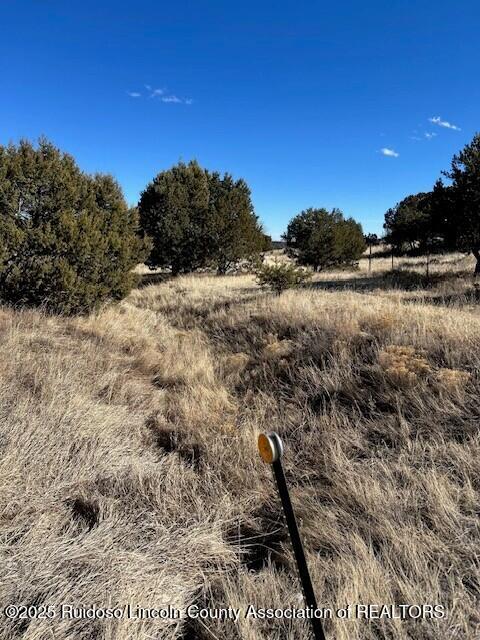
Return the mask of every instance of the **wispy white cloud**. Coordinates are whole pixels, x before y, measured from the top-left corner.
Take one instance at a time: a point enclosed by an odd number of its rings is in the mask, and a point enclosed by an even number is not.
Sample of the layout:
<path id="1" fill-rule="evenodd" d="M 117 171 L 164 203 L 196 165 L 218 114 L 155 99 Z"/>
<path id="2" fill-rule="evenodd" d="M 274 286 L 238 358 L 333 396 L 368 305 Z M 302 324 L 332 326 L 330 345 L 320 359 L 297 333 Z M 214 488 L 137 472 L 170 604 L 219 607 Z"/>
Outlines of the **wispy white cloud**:
<path id="1" fill-rule="evenodd" d="M 190 105 L 194 103 L 193 99 L 189 98 L 183 98 L 171 93 L 167 93 L 167 88 L 154 88 L 149 84 L 145 84 L 144 86 L 146 90 L 146 97 L 153 98 L 157 98 L 164 103 L 181 104 Z M 128 91 L 127 93 L 130 97 L 135 98 L 139 98 L 143 97 L 143 94 L 139 92 Z"/>
<path id="2" fill-rule="evenodd" d="M 179 104 L 183 102 L 184 101 L 175 95 L 168 95 L 166 96 L 161 97 L 161 101 L 165 103 L 174 103 Z"/>
<path id="3" fill-rule="evenodd" d="M 180 104 L 190 105 L 193 104 L 193 100 L 190 98 L 181 98 L 173 94 L 169 94 L 171 95 L 167 95 L 160 97 L 161 101 L 165 103 Z"/>
<path id="4" fill-rule="evenodd" d="M 421 133 L 414 129 L 413 134 L 413 135 L 409 136 L 410 139 L 416 141 L 430 140 L 437 136 L 438 134 L 434 132 L 425 132 Z"/>
<path id="5" fill-rule="evenodd" d="M 435 117 L 428 118 L 430 119 L 428 120 L 432 123 L 442 127 L 458 131 L 462 130 L 457 126 L 447 121 L 443 120 L 438 116 Z"/>
<path id="6" fill-rule="evenodd" d="M 394 149 L 387 148 L 383 148 L 379 151 L 385 156 L 390 157 L 395 157 L 395 158 L 399 157 L 400 154 L 393 150 Z"/>

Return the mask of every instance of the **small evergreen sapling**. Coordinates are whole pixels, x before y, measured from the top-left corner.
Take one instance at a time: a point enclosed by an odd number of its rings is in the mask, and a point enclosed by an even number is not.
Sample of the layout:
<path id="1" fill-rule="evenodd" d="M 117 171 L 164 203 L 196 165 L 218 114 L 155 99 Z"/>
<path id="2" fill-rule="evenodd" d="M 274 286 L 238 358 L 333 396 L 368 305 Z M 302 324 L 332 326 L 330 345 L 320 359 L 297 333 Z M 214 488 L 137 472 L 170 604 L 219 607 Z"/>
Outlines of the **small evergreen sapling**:
<path id="1" fill-rule="evenodd" d="M 269 289 L 279 295 L 287 289 L 301 285 L 311 278 L 312 273 L 303 268 L 299 267 L 292 263 L 276 263 L 272 264 L 263 264 L 256 270 L 257 282 L 261 287 Z"/>

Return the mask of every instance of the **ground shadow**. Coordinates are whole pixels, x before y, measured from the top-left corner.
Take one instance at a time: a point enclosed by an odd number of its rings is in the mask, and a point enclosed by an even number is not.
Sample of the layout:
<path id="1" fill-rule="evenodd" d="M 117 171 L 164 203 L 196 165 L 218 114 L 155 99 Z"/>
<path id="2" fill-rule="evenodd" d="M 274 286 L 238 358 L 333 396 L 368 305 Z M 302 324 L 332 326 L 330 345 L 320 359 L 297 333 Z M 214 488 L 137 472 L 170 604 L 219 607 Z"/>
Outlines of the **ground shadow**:
<path id="1" fill-rule="evenodd" d="M 337 291 L 348 290 L 362 292 L 366 292 L 378 289 L 388 291 L 394 290 L 401 291 L 414 291 L 418 289 L 428 290 L 442 283 L 462 279 L 466 279 L 472 275 L 468 272 L 452 272 L 435 273 L 428 275 L 417 271 L 404 269 L 383 272 L 378 274 L 361 276 L 342 279 L 315 281 L 303 285 L 303 288 L 313 290 L 333 290 Z M 438 298 L 446 298 L 449 296 L 438 296 Z"/>
<path id="2" fill-rule="evenodd" d="M 355 277 L 338 280 L 334 280 L 316 281 L 303 285 L 303 288 L 308 289 L 333 290 L 370 290 L 378 288 L 386 288 L 386 283 L 383 275 L 376 276 Z"/>
<path id="3" fill-rule="evenodd" d="M 164 273 L 166 272 L 157 273 L 151 272 L 153 273 L 147 273 L 141 274 L 138 283 L 137 288 L 141 289 L 149 285 L 161 284 L 161 283 L 165 282 L 173 277 L 171 273 Z"/>
<path id="4" fill-rule="evenodd" d="M 437 306 L 459 306 L 457 307 L 477 305 L 480 303 L 480 292 L 476 290 L 472 290 L 461 293 L 458 293 L 442 295 L 424 296 L 409 296 L 404 299 L 405 302 L 416 304 L 429 304 Z"/>

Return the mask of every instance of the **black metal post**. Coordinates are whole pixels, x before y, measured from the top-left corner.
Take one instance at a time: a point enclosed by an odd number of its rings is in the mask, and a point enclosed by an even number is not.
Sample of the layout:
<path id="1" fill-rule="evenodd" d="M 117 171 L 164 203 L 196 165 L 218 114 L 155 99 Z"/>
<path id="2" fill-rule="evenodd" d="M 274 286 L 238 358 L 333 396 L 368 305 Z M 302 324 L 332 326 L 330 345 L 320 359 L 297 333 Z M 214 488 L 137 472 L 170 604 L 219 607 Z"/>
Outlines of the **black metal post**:
<path id="1" fill-rule="evenodd" d="M 310 609 L 313 615 L 310 620 L 314 640 L 326 640 L 320 618 L 316 618 L 314 612 L 318 609 L 315 595 L 309 572 L 304 550 L 290 497 L 281 459 L 283 452 L 283 444 L 277 434 L 273 433 L 267 436 L 263 435 L 259 439 L 259 446 L 260 454 L 264 460 L 272 465 L 273 471 L 282 505 L 296 562 L 305 602 L 307 609 Z"/>

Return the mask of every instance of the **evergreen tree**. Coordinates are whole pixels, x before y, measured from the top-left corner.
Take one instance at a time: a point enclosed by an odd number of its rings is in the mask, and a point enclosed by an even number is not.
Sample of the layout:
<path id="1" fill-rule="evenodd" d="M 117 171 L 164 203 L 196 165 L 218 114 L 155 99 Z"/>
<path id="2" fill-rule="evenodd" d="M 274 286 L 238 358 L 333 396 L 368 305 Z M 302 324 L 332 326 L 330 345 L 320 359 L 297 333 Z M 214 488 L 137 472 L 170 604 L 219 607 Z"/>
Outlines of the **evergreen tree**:
<path id="1" fill-rule="evenodd" d="M 263 251 L 266 244 L 265 235 L 257 217 L 254 212 L 249 187 L 243 179 L 234 181 L 231 175 L 226 174 L 222 177 L 218 172 L 207 173 L 209 184 L 211 220 L 212 257 L 219 273 L 225 273 L 229 267 L 243 258 L 247 258 Z"/>
<path id="2" fill-rule="evenodd" d="M 476 257 L 475 276 L 480 275 L 480 134 L 476 134 L 471 143 L 466 145 L 462 151 L 453 157 L 450 171 L 444 174 L 452 180 L 451 196 L 453 200 L 453 206 L 445 207 L 445 222 L 449 230 L 455 229 L 455 246 L 460 250 L 470 252 Z"/>
<path id="3" fill-rule="evenodd" d="M 393 247 L 396 252 L 401 252 L 407 248 L 411 250 L 418 248 L 421 250 L 426 248 L 430 241 L 433 232 L 430 208 L 430 193 L 420 193 L 408 196 L 394 207 L 389 209 L 386 213 L 384 226 L 385 232 L 385 241 Z"/>
<path id="4" fill-rule="evenodd" d="M 352 264 L 358 260 L 365 249 L 365 245 L 361 225 L 350 218 L 346 220 L 339 209 L 334 209 L 330 212 L 323 208 L 319 209 L 310 208 L 295 216 L 289 223 L 284 238 L 287 244 L 287 251 L 291 256 L 295 256 L 300 264 L 312 266 L 316 271 L 343 264 Z"/>
<path id="5" fill-rule="evenodd" d="M 261 243 L 261 251 L 264 252 L 272 251 L 274 247 L 274 245 L 271 236 L 267 234 L 263 233 L 263 237 Z"/>
<path id="6" fill-rule="evenodd" d="M 138 221 L 136 211 L 128 208 L 118 184 L 108 175 L 89 176 L 81 172 L 72 157 L 61 152 L 45 139 L 41 139 L 37 147 L 26 141 L 0 148 L 0 296 L 3 301 L 31 305 L 41 305 L 50 310 L 65 313 L 75 313 L 91 309 L 109 298 L 118 299 L 126 295 L 136 281 L 132 269 L 145 255 L 145 244 L 138 234 Z"/>
<path id="7" fill-rule="evenodd" d="M 441 179 L 437 179 L 432 191 L 429 195 L 429 211 L 431 219 L 430 226 L 436 244 L 446 250 L 453 250 L 457 248 L 457 238 L 456 217 L 455 210 L 457 206 L 455 192 L 453 186 L 446 186 Z"/>
<path id="8" fill-rule="evenodd" d="M 339 221 L 335 226 L 334 230 L 335 246 L 335 257 L 337 264 L 352 265 L 356 263 L 366 249 L 366 245 L 361 225 L 352 218 Z"/>
<path id="9" fill-rule="evenodd" d="M 304 283 L 311 278 L 312 272 L 306 270 L 291 263 L 274 263 L 272 264 L 264 264 L 260 265 L 256 272 L 257 278 L 257 282 L 261 287 L 268 288 L 279 296 L 284 290 L 296 287 Z"/>
<path id="10" fill-rule="evenodd" d="M 173 274 L 192 271 L 201 267 L 215 267 L 223 273 L 234 263 L 261 251 L 265 242 L 263 231 L 254 212 L 249 189 L 244 180 L 235 180 L 228 174 L 222 176 L 217 172 L 203 170 L 195 160 L 187 164 L 180 163 L 168 170 L 160 173 L 146 188 L 142 194 L 139 203 L 140 221 L 143 232 L 152 238 L 153 246 L 147 264 L 151 267 L 170 267 Z"/>
<path id="11" fill-rule="evenodd" d="M 140 224 L 143 232 L 152 238 L 152 248 L 146 264 L 152 267 L 170 267 L 173 274 L 190 271 L 205 265 L 211 257 L 209 232 L 211 228 L 209 205 L 209 187 L 207 175 L 195 160 L 188 164 L 180 163 L 168 170 L 158 174 L 142 193 L 139 204 Z"/>

